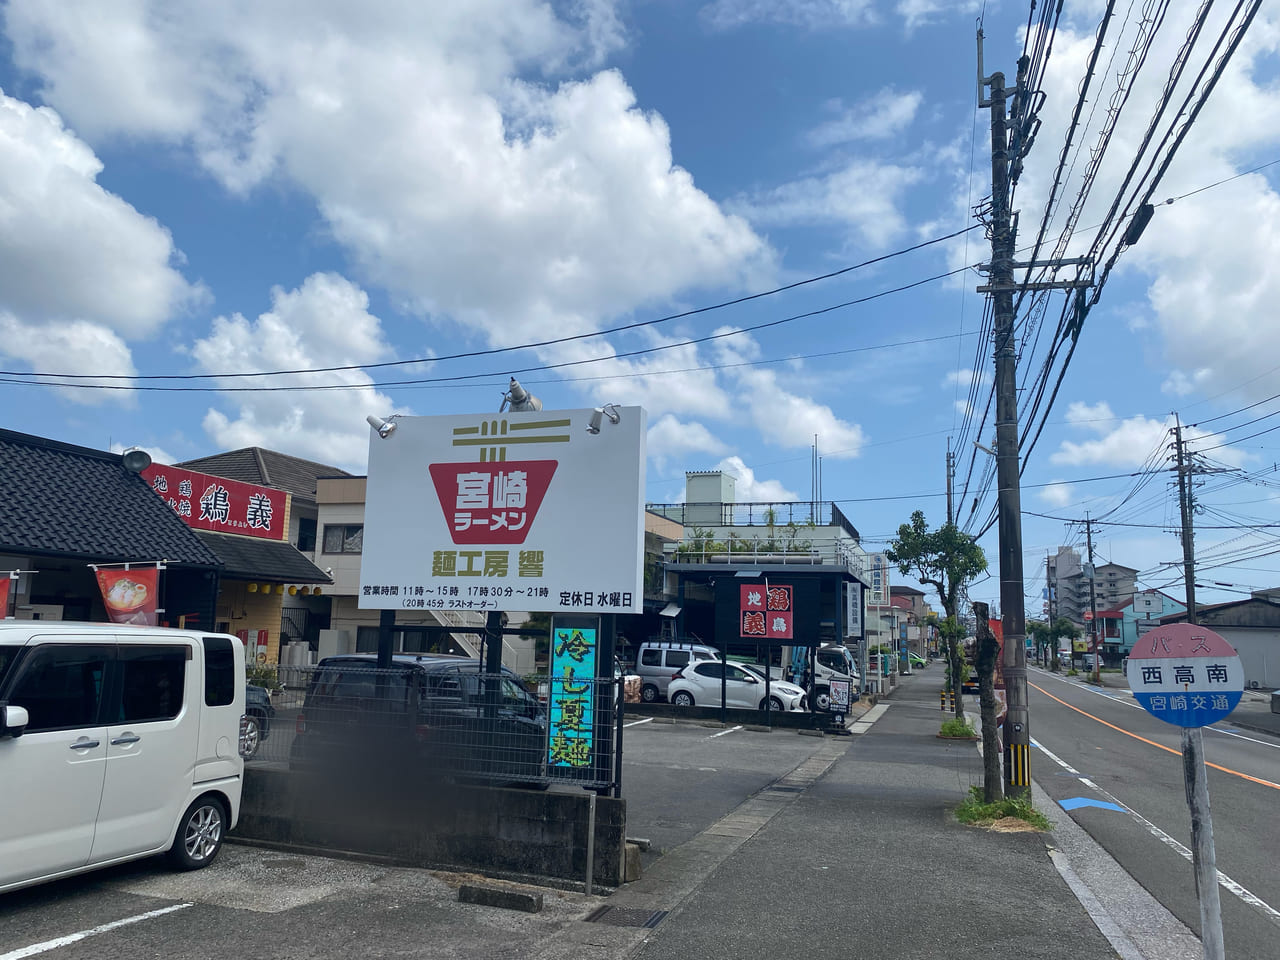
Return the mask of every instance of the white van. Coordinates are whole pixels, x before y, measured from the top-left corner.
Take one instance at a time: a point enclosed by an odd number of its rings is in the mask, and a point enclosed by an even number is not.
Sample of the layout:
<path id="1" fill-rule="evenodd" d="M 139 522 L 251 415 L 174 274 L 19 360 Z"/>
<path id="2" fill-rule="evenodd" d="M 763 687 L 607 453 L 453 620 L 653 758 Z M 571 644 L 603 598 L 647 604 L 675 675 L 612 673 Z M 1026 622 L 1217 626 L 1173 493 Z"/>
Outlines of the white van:
<path id="1" fill-rule="evenodd" d="M 645 641 L 639 648 L 634 672 L 641 677 L 641 699 L 648 704 L 665 698 L 672 676 L 691 662 L 706 660 L 720 660 L 720 654 L 715 648 L 700 644 L 660 641 Z"/>
<path id="2" fill-rule="evenodd" d="M 0 864 L 0 892 L 163 852 L 178 869 L 198 869 L 211 863 L 239 815 L 243 770 L 240 748 L 245 692 L 244 649 L 238 637 L 188 630 L 47 621 L 0 621 Z"/>

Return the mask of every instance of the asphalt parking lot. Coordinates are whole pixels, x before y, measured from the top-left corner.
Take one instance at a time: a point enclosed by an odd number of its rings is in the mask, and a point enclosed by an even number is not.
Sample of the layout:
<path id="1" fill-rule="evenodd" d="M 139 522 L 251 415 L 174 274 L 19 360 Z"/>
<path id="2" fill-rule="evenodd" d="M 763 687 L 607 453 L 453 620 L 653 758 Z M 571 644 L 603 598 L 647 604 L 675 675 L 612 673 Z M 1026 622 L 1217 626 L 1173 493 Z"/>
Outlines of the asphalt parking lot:
<path id="1" fill-rule="evenodd" d="M 340 958 L 352 956 L 527 957 L 608 900 L 543 887 L 544 910 L 533 915 L 457 902 L 458 884 L 478 877 L 341 860 L 228 844 L 213 867 L 190 874 L 174 874 L 157 858 L 0 896 L 0 960 L 19 960 L 35 956 L 105 960 L 161 956 L 175 960 L 214 956 Z M 765 787 L 791 772 L 823 746 L 824 739 L 795 733 L 654 720 L 631 721 L 625 732 L 623 795 L 628 801 L 629 836 L 648 838 L 653 844 L 642 860 L 647 865 L 701 833 Z"/>

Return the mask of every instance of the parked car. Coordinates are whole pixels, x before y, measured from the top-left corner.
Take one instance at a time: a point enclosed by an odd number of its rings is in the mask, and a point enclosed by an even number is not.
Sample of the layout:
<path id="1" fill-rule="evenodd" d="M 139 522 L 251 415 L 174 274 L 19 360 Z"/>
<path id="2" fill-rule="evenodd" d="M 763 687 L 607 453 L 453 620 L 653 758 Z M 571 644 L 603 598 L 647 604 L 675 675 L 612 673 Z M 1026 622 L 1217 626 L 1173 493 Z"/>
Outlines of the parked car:
<path id="1" fill-rule="evenodd" d="M 767 687 L 772 710 L 803 711 L 808 709 L 806 692 L 796 684 L 772 676 Z M 764 665 L 738 664 L 742 668 L 759 678 L 764 683 Z M 763 698 L 759 707 L 763 709 Z"/>
<path id="2" fill-rule="evenodd" d="M 275 713 L 267 688 L 252 684 L 245 684 L 245 727 L 241 740 L 241 754 L 246 759 L 251 759 L 257 754 L 262 742 L 268 739 Z"/>
<path id="3" fill-rule="evenodd" d="M 910 669 L 923 668 L 927 666 L 927 660 L 915 652 L 909 652 L 908 654 Z"/>
<path id="4" fill-rule="evenodd" d="M 225 832 L 237 824 L 244 766 L 236 746 L 244 727 L 244 645 L 234 636 L 146 627 L 47 621 L 0 621 L 0 775 L 8 787 L 0 790 L 0 892 L 164 852 L 177 869 L 206 867 L 219 853 Z"/>
<path id="5" fill-rule="evenodd" d="M 354 654 L 322 658 L 309 681 L 290 753 L 290 768 L 345 773 L 382 769 L 409 769 L 405 764 L 446 777 L 546 785 L 547 710 L 514 672 L 503 667 L 492 705 L 488 698 L 488 682 L 480 659 L 441 655 L 396 655 L 389 668 L 377 668 L 376 655 Z"/>
<path id="6" fill-rule="evenodd" d="M 705 645 L 684 643 L 649 641 L 641 644 L 638 652 L 635 671 L 641 678 L 641 699 L 645 702 L 654 702 L 668 697 L 668 686 L 674 674 L 693 662 L 719 660 L 720 654 L 716 649 Z"/>
<path id="7" fill-rule="evenodd" d="M 724 706 L 746 709 L 764 709 L 766 703 L 764 676 L 737 664 L 723 662 L 718 660 L 700 660 L 685 667 L 669 682 L 668 697 L 672 704 L 679 706 L 717 706 L 721 704 L 723 676 Z M 785 681 L 771 681 L 769 695 L 772 710 L 802 710 L 806 695 L 803 689 Z"/>

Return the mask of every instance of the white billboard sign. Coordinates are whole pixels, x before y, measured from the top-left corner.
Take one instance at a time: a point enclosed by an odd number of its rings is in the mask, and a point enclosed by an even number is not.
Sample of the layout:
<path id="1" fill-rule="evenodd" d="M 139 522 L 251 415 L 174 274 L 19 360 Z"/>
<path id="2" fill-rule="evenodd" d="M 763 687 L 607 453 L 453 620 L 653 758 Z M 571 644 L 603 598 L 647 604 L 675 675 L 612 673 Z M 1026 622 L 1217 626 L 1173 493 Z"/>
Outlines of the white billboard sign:
<path id="1" fill-rule="evenodd" d="M 366 609 L 428 609 L 537 611 L 591 613 L 640 613 L 642 608 L 646 415 L 641 407 L 619 407 L 617 424 L 606 418 L 596 435 L 588 432 L 592 409 L 395 418 L 396 430 L 384 439 L 371 430 L 359 606 Z"/>
<path id="2" fill-rule="evenodd" d="M 889 565 L 884 553 L 872 553 L 870 557 L 870 576 L 871 584 L 868 591 L 867 604 L 871 606 L 887 606 L 890 600 Z"/>
<path id="3" fill-rule="evenodd" d="M 846 583 L 846 600 L 845 637 L 861 637 L 863 630 L 862 624 L 863 618 L 863 586 L 859 581 Z"/>

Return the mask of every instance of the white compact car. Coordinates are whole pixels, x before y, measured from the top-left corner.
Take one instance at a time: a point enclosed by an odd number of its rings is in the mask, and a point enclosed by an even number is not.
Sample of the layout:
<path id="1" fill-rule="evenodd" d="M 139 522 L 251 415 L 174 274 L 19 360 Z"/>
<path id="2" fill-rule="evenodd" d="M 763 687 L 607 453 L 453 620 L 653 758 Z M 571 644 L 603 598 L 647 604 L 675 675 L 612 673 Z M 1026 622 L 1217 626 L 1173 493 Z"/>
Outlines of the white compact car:
<path id="1" fill-rule="evenodd" d="M 237 823 L 242 789 L 245 700 L 244 649 L 238 637 L 187 630 L 46 621 L 0 621 L 0 782 L 0 892 L 163 852 L 180 870 L 206 867 L 219 852 L 225 832 Z"/>
<path id="2" fill-rule="evenodd" d="M 684 668 L 670 681 L 667 694 L 670 702 L 678 706 L 720 706 L 723 680 L 725 706 L 746 709 L 764 709 L 766 705 L 765 682 L 762 674 L 737 664 L 703 660 L 695 662 Z M 806 696 L 803 689 L 791 683 L 779 680 L 770 682 L 768 699 L 771 709 L 779 711 L 803 710 Z"/>

